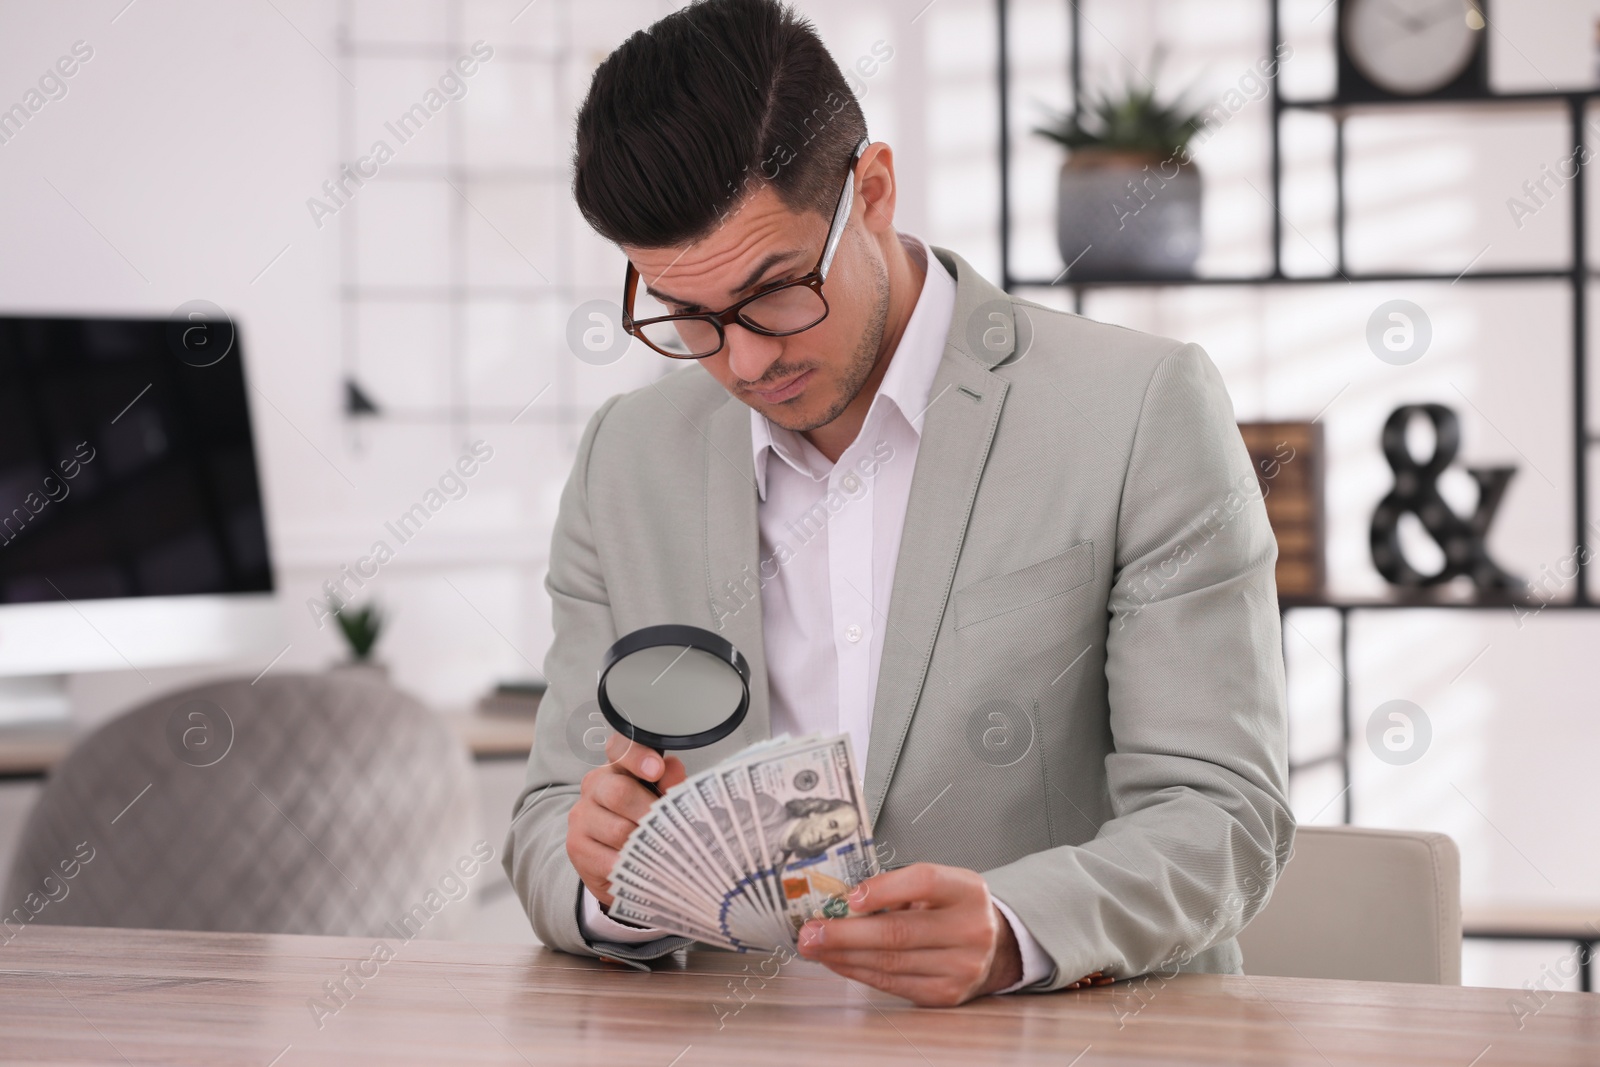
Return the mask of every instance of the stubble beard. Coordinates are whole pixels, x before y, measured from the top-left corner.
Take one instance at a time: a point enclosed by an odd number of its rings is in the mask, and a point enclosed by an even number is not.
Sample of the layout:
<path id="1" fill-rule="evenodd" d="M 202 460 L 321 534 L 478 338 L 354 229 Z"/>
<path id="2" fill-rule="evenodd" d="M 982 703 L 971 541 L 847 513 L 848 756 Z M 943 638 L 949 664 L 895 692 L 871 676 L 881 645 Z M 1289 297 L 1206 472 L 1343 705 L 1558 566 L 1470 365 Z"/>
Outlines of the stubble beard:
<path id="1" fill-rule="evenodd" d="M 793 432 L 806 433 L 823 427 L 840 417 L 861 392 L 876 366 L 887 324 L 889 297 L 888 273 L 883 261 L 869 254 L 866 259 L 871 264 L 875 299 L 872 314 L 858 344 L 839 379 L 839 393 L 833 404 L 822 414 L 794 425 L 783 418 L 780 412 L 766 415 L 771 421 Z M 771 375 L 776 381 L 793 372 L 780 368 L 773 368 L 780 372 Z"/>

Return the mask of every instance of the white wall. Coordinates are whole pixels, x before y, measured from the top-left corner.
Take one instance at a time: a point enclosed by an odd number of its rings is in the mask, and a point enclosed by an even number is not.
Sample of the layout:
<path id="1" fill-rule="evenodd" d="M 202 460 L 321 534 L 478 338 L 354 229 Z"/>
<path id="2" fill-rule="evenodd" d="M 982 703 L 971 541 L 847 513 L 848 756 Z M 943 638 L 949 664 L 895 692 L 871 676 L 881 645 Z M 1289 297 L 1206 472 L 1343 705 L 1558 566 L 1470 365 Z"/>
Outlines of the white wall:
<path id="1" fill-rule="evenodd" d="M 319 229 L 306 205 L 343 161 L 338 109 L 347 69 L 358 78 L 354 144 L 365 146 L 432 84 L 446 60 L 367 65 L 341 57 L 334 42 L 342 5 L 302 1 L 252 7 L 120 1 L 98 5 L 0 7 L 0 98 L 11 103 L 79 39 L 95 49 L 60 100 L 50 102 L 0 152 L 0 221 L 7 251 L 0 263 L 0 305 L 11 310 L 168 312 L 189 299 L 211 299 L 240 322 L 255 394 L 251 398 L 265 481 L 270 538 L 293 645 L 278 666 L 311 669 L 343 654 L 331 624 L 318 629 L 305 602 L 382 536 L 398 551 L 367 591 L 393 610 L 393 628 L 379 647 L 402 683 L 439 704 L 466 705 L 497 678 L 535 674 L 550 636 L 543 570 L 557 497 L 583 422 L 601 400 L 661 374 L 663 362 L 636 346 L 616 364 L 594 368 L 573 358 L 563 340 L 568 311 L 583 299 L 617 297 L 625 260 L 587 230 L 565 196 L 534 204 L 473 193 L 493 229 L 471 264 L 495 281 L 528 286 L 550 276 L 551 296 L 517 308 L 493 307 L 473 324 L 469 396 L 515 409 L 540 396 L 517 423 L 350 422 L 341 416 L 340 225 L 359 216 L 363 226 L 360 270 L 366 282 L 437 281 L 446 257 L 442 207 L 380 175 Z M 485 63 L 466 94 L 396 153 L 395 168 L 441 162 L 452 122 L 487 124 L 507 142 L 532 139 L 522 159 L 564 169 L 570 156 L 570 121 L 594 65 L 627 34 L 671 9 L 663 3 L 541 1 L 523 13 L 523 0 L 467 0 L 468 34 L 503 49 L 550 48 L 571 55 L 557 82 L 518 82 L 505 61 Z M 925 102 L 904 87 L 927 64 L 923 32 L 971 9 L 984 30 L 981 5 L 945 0 L 914 27 L 886 5 L 820 4 L 816 13 L 839 56 L 852 59 L 887 39 L 898 53 L 869 83 L 865 103 L 875 130 L 907 132 L 895 144 L 910 180 L 901 215 L 917 233 L 927 226 Z M 448 387 L 441 318 L 402 302 L 362 315 L 358 376 L 382 403 L 405 409 L 440 403 Z M 382 525 L 418 500 L 470 439 L 488 440 L 496 457 L 414 542 L 397 547 Z M 352 4 L 352 26 L 368 40 L 415 40 L 439 26 L 449 5 L 438 0 Z M 75 680 L 75 697 L 90 719 L 127 704 L 144 682 L 115 673 Z M 250 667 L 228 664 L 149 674 L 156 685 Z M 968 49 L 970 78 L 986 76 L 989 48 Z M 970 113 L 980 133 L 989 108 Z"/>
<path id="2" fill-rule="evenodd" d="M 0 154 L 0 305 L 9 310 L 167 311 L 205 297 L 232 311 L 245 329 L 275 560 L 293 643 L 280 668 L 316 668 L 341 654 L 331 628 L 318 631 L 304 605 L 327 577 L 363 551 L 475 436 L 493 442 L 496 458 L 372 585 L 396 620 L 380 648 L 401 682 L 439 705 L 465 705 L 497 678 L 534 673 L 549 639 L 548 603 L 541 586 L 552 512 L 583 418 L 606 394 L 647 382 L 661 366 L 637 348 L 608 368 L 580 364 L 563 343 L 566 308 L 617 292 L 624 260 L 587 232 L 562 196 L 478 200 L 504 238 L 478 231 L 474 266 L 517 286 L 551 274 L 555 289 L 475 329 L 466 394 L 516 407 L 552 385 L 517 425 L 380 423 L 355 428 L 340 416 L 340 242 L 346 217 L 366 220 L 365 270 L 428 273 L 447 255 L 439 215 L 391 201 L 399 181 L 374 180 L 340 216 L 318 230 L 304 203 L 342 162 L 338 104 L 347 74 L 335 69 L 341 5 L 310 0 L 227 6 L 188 0 L 107 0 L 76 5 L 0 4 L 0 103 L 10 104 L 77 39 L 95 56 Z M 1399 402 L 1439 399 L 1463 415 L 1465 460 L 1519 466 L 1491 541 L 1504 565 L 1527 575 L 1571 552 L 1568 309 L 1561 284 L 1354 285 L 1094 294 L 1089 315 L 1202 342 L 1223 370 L 1241 419 L 1310 417 L 1326 407 L 1330 576 L 1337 591 L 1363 595 L 1383 588 L 1363 549 L 1371 508 L 1390 483 L 1375 443 L 1383 418 Z M 1357 743 L 1355 816 L 1368 824 L 1443 828 L 1461 843 L 1467 900 L 1571 900 L 1599 909 L 1600 860 L 1593 827 L 1593 671 L 1586 653 L 1600 619 L 1546 613 L 1520 630 L 1509 616 L 1426 613 L 1359 617 L 1353 653 L 1357 731 L 1380 702 L 1399 696 L 1423 706 L 1436 728 L 1432 751 L 1408 768 L 1380 764 Z M 1561 263 L 1565 250 L 1564 202 L 1515 228 L 1503 204 L 1520 183 L 1571 149 L 1550 109 L 1364 117 L 1349 125 L 1351 267 L 1445 270 L 1478 267 Z M 802 4 L 844 63 L 884 40 L 896 49 L 863 100 L 873 132 L 897 151 L 903 227 L 956 250 L 992 276 L 998 269 L 993 12 L 988 0 L 807 0 Z M 523 82 L 497 66 L 405 149 L 405 165 L 442 159 L 448 137 L 496 131 L 519 159 L 565 166 L 571 117 L 593 65 L 627 34 L 675 5 L 647 0 L 541 0 L 514 22 L 522 0 L 468 0 L 474 34 L 505 48 L 558 48 L 570 58 L 550 82 Z M 1164 84 L 1216 95 L 1266 52 L 1259 0 L 1088 0 L 1087 85 L 1119 81 L 1161 41 L 1171 48 Z M 1028 133 L 1039 102 L 1067 104 L 1065 2 L 1014 0 L 1014 270 L 1053 276 L 1055 148 Z M 1246 274 L 1268 263 L 1267 105 L 1249 104 L 1199 154 L 1207 185 L 1203 271 Z M 1498 0 L 1490 54 L 1497 88 L 1585 84 L 1592 74 L 1593 0 Z M 365 321 L 358 368 L 385 400 L 404 407 L 451 394 L 437 321 L 403 305 Z M 1303 115 L 1286 127 L 1286 268 L 1316 274 L 1332 254 L 1327 121 Z M 1332 618 L 1303 613 L 1288 637 L 1297 748 L 1321 744 L 1334 695 Z M 1383 365 L 1364 348 L 1363 327 L 1373 306 L 1398 295 L 1425 306 L 1437 330 L 1431 352 L 1409 368 Z M 1285 0 L 1283 29 L 1297 49 L 1282 78 L 1297 95 L 1319 95 L 1331 88 L 1330 13 L 1319 0 Z M 357 78 L 356 142 L 427 89 L 442 63 L 420 62 Z M 354 4 L 352 17 L 370 36 L 427 34 L 445 15 L 437 0 Z M 1518 986 L 1560 949 L 1470 949 L 1468 980 Z M 75 680 L 82 715 L 95 719 L 150 694 L 136 674 L 110 673 Z M 1335 818 L 1337 783 L 1309 776 L 1296 791 L 1302 817 Z M 150 673 L 154 689 L 218 671 L 259 670 L 265 662 Z"/>

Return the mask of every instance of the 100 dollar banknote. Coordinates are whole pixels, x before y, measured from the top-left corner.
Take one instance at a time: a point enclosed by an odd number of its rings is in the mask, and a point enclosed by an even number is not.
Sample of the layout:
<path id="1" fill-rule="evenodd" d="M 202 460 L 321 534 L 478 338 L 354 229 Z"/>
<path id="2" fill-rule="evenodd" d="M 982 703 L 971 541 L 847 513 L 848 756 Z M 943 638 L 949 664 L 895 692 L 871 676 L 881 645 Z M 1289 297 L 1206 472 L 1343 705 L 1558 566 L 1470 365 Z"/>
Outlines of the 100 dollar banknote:
<path id="1" fill-rule="evenodd" d="M 879 871 L 865 802 L 855 776 L 848 736 L 799 743 L 797 747 L 759 754 L 746 765 L 761 844 L 781 888 L 787 923 L 796 938 L 803 922 L 816 917 L 841 917 L 849 912 L 846 896 L 853 885 Z"/>
<path id="2" fill-rule="evenodd" d="M 614 878 L 621 918 L 740 950 L 796 944 L 799 929 L 807 919 L 848 915 L 847 895 L 854 885 L 879 871 L 870 824 L 847 734 L 830 737 L 780 738 L 759 743 L 677 785 L 655 803 L 622 848 Z"/>

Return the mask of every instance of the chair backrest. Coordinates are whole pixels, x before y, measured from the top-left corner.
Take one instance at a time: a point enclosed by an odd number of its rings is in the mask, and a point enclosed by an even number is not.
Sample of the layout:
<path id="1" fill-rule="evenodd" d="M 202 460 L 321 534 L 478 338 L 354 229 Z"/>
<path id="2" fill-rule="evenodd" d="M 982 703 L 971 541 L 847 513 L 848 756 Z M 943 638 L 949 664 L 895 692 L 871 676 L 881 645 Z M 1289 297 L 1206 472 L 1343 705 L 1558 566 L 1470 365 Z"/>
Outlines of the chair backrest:
<path id="1" fill-rule="evenodd" d="M 1247 974 L 1444 984 L 1460 984 L 1462 936 L 1459 854 L 1454 842 L 1444 833 L 1341 827 L 1298 828 L 1291 856 L 1267 903 L 1238 937 Z"/>
<path id="2" fill-rule="evenodd" d="M 205 685 L 155 699 L 95 729 L 53 770 L 28 820 L 0 909 L 0 942 L 15 936 L 27 922 L 168 929 L 446 938 L 467 924 L 473 888 L 499 868 L 487 844 L 478 841 L 477 801 L 469 755 L 456 733 L 420 702 L 382 682 L 362 678 L 274 673 L 252 683 L 242 680 Z"/>

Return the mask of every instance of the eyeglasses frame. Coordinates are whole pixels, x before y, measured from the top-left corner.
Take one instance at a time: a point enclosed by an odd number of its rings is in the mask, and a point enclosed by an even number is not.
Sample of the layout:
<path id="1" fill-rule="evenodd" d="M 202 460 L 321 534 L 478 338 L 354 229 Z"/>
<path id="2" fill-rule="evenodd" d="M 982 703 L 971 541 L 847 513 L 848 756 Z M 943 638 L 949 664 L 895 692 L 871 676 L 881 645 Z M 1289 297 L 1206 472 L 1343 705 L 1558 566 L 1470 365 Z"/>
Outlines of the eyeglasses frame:
<path id="1" fill-rule="evenodd" d="M 822 290 L 844 232 L 853 204 L 854 168 L 871 142 L 864 137 L 850 157 L 850 168 L 834 212 L 823 250 L 815 267 L 803 277 L 767 286 L 719 312 L 658 316 L 643 320 L 634 320 L 632 312 L 640 276 L 630 259 L 625 277 L 622 323 L 624 330 L 654 351 L 672 359 L 703 359 L 716 355 L 727 346 L 725 326 L 736 324 L 764 336 L 787 337 L 814 328 L 827 318 L 831 308 Z M 816 293 L 823 306 L 822 314 L 810 324 L 793 330 L 777 331 L 767 329 L 741 319 L 738 314 L 747 305 L 780 290 L 803 285 Z M 669 353 L 644 337 L 644 327 L 660 323 L 696 320 L 710 323 L 717 332 L 720 343 L 713 351 L 702 354 Z"/>

